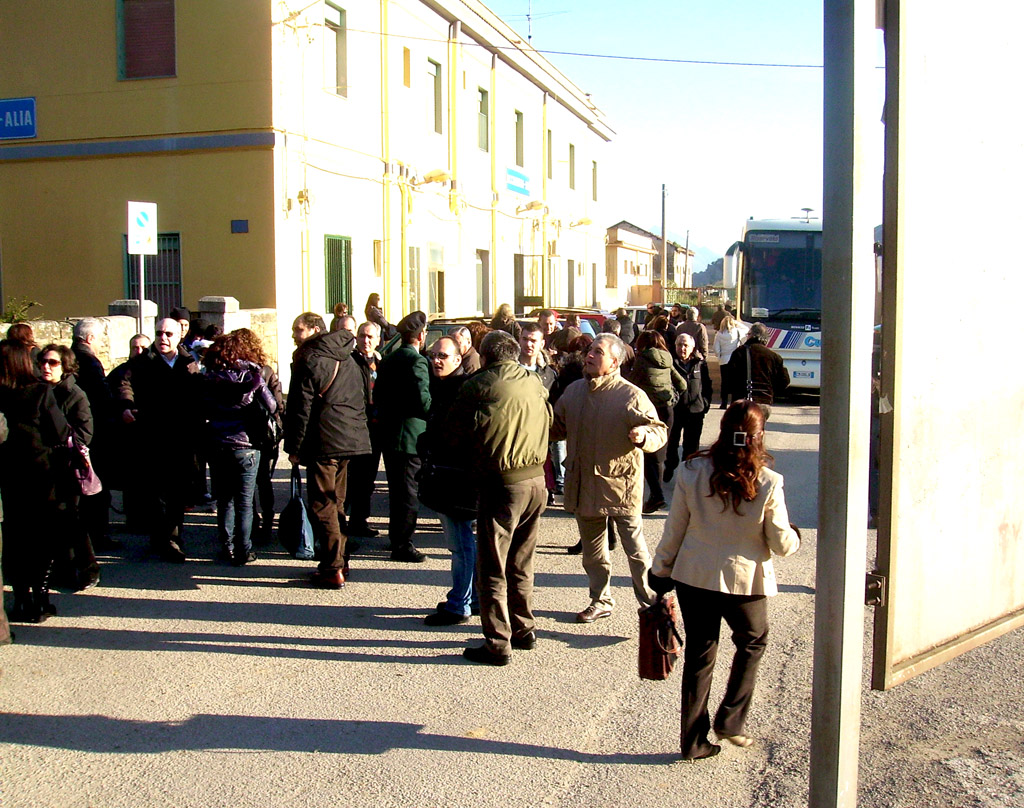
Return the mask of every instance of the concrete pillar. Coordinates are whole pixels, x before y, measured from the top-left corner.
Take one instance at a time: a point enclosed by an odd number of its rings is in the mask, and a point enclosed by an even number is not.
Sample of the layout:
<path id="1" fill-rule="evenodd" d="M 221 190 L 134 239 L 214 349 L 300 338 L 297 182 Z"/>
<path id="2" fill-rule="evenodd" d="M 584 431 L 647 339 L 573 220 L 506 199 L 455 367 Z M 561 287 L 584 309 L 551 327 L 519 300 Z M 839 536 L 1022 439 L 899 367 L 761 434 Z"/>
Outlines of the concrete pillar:
<path id="1" fill-rule="evenodd" d="M 139 320 L 139 305 L 137 299 L 123 299 L 113 301 L 108 304 L 108 316 L 128 316 Z M 158 311 L 157 303 L 146 299 L 143 303 L 142 318 L 142 332 L 152 339 L 155 335 L 155 324 Z"/>
<path id="2" fill-rule="evenodd" d="M 226 333 L 238 328 L 250 328 L 251 319 L 248 310 L 240 310 L 239 302 L 236 298 L 228 296 L 206 296 L 199 299 L 199 311 L 198 316 L 209 324 L 218 326 Z"/>

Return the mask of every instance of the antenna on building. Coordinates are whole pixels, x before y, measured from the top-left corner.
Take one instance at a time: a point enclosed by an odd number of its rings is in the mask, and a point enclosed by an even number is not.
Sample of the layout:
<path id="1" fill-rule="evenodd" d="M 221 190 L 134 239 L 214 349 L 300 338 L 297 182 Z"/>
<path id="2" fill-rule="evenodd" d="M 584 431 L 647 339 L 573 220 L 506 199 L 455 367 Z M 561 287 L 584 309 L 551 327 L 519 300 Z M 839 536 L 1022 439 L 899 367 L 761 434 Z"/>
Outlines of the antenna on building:
<path id="1" fill-rule="evenodd" d="M 528 44 L 532 44 L 532 0 L 528 0 L 528 11 L 527 15 L 528 35 Z"/>
<path id="2" fill-rule="evenodd" d="M 809 223 L 810 219 L 818 219 L 818 217 L 809 215 L 815 210 L 812 208 L 804 207 L 800 209 L 803 211 L 803 216 L 793 217 L 791 218 L 796 219 L 802 219 L 805 223 Z"/>

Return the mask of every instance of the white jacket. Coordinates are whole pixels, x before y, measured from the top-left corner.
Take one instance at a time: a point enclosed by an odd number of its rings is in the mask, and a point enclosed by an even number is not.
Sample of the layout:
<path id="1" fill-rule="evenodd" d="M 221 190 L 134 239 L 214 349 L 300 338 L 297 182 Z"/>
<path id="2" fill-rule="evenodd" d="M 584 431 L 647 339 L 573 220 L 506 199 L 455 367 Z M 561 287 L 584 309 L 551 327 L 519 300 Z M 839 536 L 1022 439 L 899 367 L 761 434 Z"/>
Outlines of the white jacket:
<path id="1" fill-rule="evenodd" d="M 731 330 L 721 330 L 716 333 L 713 345 L 713 350 L 722 365 L 727 364 L 733 353 L 740 346 L 742 339 L 742 334 L 739 328 L 734 326 Z"/>
<path id="2" fill-rule="evenodd" d="M 787 556 L 799 550 L 800 538 L 790 526 L 784 495 L 782 475 L 764 467 L 759 474 L 759 489 L 754 501 L 740 503 L 738 515 L 733 509 L 731 500 L 725 507 L 720 496 L 708 496 L 713 465 L 709 457 L 697 457 L 687 461 L 676 472 L 677 481 L 670 511 L 652 566 L 652 573 L 698 588 L 740 595 L 776 595 L 777 587 L 771 555 Z"/>

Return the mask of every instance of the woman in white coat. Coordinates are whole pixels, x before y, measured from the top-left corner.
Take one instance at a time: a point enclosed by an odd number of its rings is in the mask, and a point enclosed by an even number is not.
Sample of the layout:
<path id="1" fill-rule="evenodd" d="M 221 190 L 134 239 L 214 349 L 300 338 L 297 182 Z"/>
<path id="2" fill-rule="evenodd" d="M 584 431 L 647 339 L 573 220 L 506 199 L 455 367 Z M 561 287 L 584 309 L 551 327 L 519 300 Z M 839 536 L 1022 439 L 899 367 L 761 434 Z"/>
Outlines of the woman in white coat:
<path id="1" fill-rule="evenodd" d="M 773 458 L 763 448 L 764 416 L 760 406 L 750 400 L 735 401 L 723 416 L 719 438 L 710 448 L 695 455 L 678 470 L 671 508 L 649 576 L 651 588 L 664 593 L 676 589 L 685 633 L 684 663 L 682 677 L 681 748 L 684 760 L 711 758 L 721 750 L 707 738 L 712 726 L 707 707 L 722 618 L 731 630 L 736 650 L 725 694 L 716 714 L 713 728 L 718 738 L 745 748 L 753 743 L 745 728 L 759 663 L 766 646 L 768 631 L 767 598 L 778 593 L 770 555 L 788 556 L 800 547 L 799 531 L 789 523 L 781 475 L 768 468 Z"/>
<path id="2" fill-rule="evenodd" d="M 722 377 L 721 386 L 721 409 L 726 409 L 728 405 L 729 393 L 731 386 L 727 367 L 733 353 L 741 344 L 744 333 L 739 327 L 731 315 L 726 314 L 722 319 L 715 336 L 712 348 L 718 358 Z"/>

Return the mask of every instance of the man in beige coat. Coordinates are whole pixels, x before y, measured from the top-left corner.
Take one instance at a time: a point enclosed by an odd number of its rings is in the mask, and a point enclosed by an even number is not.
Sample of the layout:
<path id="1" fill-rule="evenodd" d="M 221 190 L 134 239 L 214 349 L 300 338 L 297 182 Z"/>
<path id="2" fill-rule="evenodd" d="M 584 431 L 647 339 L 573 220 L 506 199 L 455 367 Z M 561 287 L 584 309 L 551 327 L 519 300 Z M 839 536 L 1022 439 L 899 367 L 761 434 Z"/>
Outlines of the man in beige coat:
<path id="1" fill-rule="evenodd" d="M 607 537 L 607 521 L 612 520 L 628 558 L 635 595 L 641 605 L 650 605 L 656 597 L 645 580 L 651 561 L 642 530 L 643 454 L 658 451 L 666 442 L 667 432 L 647 394 L 620 376 L 619 367 L 625 355 L 625 346 L 619 338 L 605 332 L 594 339 L 584 363 L 585 378 L 571 384 L 556 403 L 551 440 L 567 439 L 564 508 L 576 517 L 583 547 L 583 565 L 589 580 L 591 604 L 576 616 L 577 622 L 590 623 L 610 615 L 615 603 L 610 593 L 611 566 Z"/>

